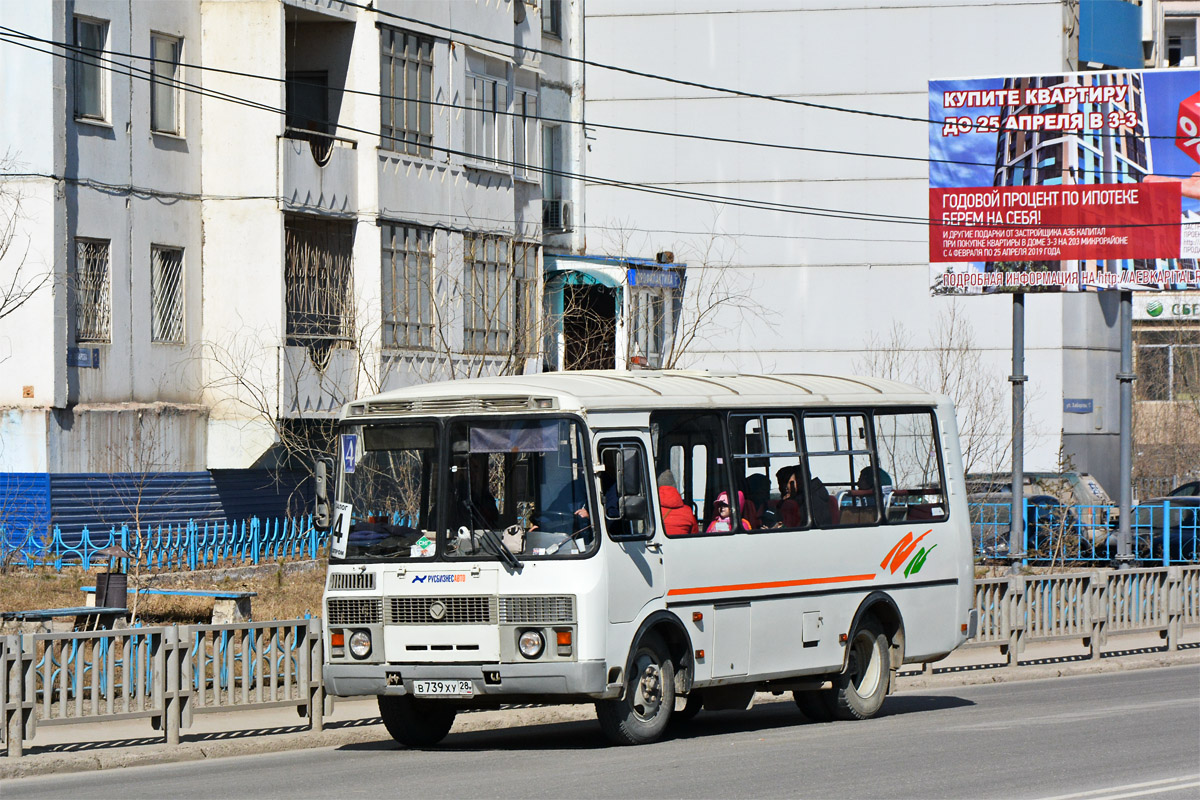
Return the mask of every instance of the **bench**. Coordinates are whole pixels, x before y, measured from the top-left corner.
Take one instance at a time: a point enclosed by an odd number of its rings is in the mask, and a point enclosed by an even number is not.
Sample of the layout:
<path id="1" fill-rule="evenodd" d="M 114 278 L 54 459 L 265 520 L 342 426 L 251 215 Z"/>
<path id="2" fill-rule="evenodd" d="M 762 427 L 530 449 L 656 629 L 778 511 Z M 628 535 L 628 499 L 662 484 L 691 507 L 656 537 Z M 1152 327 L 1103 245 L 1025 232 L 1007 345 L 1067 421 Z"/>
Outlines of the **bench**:
<path id="1" fill-rule="evenodd" d="M 72 630 L 112 629 L 125 620 L 129 610 L 121 607 L 98 607 L 90 606 L 11 611 L 0 613 L 0 620 L 6 623 L 15 623 L 16 630 L 11 632 L 29 633 L 50 632 L 61 632 Z M 56 623 L 55 619 L 74 618 L 72 623 Z M 4 632 L 10 632 L 7 625 L 3 625 Z"/>
<path id="2" fill-rule="evenodd" d="M 249 621 L 251 616 L 251 598 L 258 596 L 255 591 L 181 590 L 140 588 L 129 592 L 135 591 L 140 595 L 210 598 L 214 600 L 212 624 L 225 624 Z M 89 595 L 88 602 L 94 603 L 96 586 L 85 586 L 80 589 Z"/>

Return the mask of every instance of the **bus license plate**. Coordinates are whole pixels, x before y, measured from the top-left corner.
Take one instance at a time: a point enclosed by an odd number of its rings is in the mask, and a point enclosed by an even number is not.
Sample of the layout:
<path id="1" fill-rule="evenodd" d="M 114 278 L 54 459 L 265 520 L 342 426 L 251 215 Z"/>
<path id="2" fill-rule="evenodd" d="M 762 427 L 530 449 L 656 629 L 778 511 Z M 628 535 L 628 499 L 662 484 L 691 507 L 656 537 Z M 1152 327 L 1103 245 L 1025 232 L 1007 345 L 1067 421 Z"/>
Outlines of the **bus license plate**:
<path id="1" fill-rule="evenodd" d="M 438 681 L 434 680 L 416 680 L 413 684 L 415 696 L 434 696 L 471 697 L 474 693 L 473 683 L 469 680 Z"/>

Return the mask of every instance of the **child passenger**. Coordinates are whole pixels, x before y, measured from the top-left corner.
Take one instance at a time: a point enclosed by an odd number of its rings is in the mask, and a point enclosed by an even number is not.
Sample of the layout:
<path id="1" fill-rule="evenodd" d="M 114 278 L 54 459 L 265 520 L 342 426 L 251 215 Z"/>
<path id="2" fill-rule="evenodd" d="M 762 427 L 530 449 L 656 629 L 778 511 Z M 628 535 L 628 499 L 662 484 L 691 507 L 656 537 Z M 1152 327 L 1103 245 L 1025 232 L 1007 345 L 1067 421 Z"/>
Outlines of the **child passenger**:
<path id="1" fill-rule="evenodd" d="M 727 492 L 721 492 L 717 497 L 714 503 L 714 518 L 707 528 L 705 532 L 727 532 L 733 530 L 732 510 L 728 501 L 728 496 Z M 740 490 L 738 494 L 739 510 L 744 506 L 744 495 Z M 741 521 L 742 529 L 750 530 L 750 524 L 743 518 Z"/>

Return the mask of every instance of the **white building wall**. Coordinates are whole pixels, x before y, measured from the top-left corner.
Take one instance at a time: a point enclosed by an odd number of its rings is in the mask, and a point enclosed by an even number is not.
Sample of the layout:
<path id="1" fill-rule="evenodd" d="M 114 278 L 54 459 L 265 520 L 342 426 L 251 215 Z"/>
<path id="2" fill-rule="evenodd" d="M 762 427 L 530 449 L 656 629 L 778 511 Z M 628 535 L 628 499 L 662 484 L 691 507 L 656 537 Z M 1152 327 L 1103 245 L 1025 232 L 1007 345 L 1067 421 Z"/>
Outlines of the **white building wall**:
<path id="1" fill-rule="evenodd" d="M 926 347 L 950 301 L 928 294 L 927 163 L 690 141 L 597 129 L 587 155 L 589 175 L 737 198 L 806 207 L 811 215 L 741 208 L 726 200 L 688 201 L 596 185 L 587 187 L 589 251 L 643 256 L 670 249 L 687 264 L 690 291 L 718 277 L 749 302 L 728 305 L 683 360 L 684 364 L 739 370 L 849 372 L 861 370 L 866 346 L 902 325 L 916 347 Z M 798 9 L 794 3 L 646 0 L 594 0 L 586 5 L 588 60 L 799 101 L 924 119 L 927 115 L 927 80 L 937 77 L 1058 72 L 1067 67 L 1062 6 L 1007 2 L 980 4 L 903 0 L 878 9 L 847 2 L 821 3 L 822 10 Z M 927 124 L 750 99 L 587 67 L 588 121 L 834 150 L 927 157 Z M 1112 364 L 1117 328 L 1096 297 L 1026 296 L 1028 426 L 1026 465 L 1029 470 L 1055 468 L 1063 426 L 1063 391 L 1112 407 L 1117 396 Z M 1011 302 L 991 296 L 962 303 L 992 379 L 1006 389 L 1011 367 Z M 913 218 L 894 224 L 838 218 L 840 212 Z M 1115 414 L 1097 432 L 1115 441 Z M 1006 401 L 995 413 L 1008 418 L 1012 404 Z"/>

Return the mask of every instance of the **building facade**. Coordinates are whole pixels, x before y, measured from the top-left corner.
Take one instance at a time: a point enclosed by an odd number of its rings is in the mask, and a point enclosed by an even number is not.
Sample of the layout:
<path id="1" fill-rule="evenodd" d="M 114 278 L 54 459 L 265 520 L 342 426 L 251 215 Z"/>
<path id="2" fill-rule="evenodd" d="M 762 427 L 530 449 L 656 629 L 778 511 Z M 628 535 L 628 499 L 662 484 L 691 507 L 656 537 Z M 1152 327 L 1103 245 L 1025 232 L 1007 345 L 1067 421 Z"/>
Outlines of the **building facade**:
<path id="1" fill-rule="evenodd" d="M 519 0 L 488 4 L 384 0 L 368 7 L 331 0 L 196 0 L 152 4 L 79 0 L 0 6 L 1 23 L 31 38 L 0 42 L 0 80 L 14 113 L 0 120 L 0 151 L 8 158 L 0 186 L 16 233 L 2 260 L 5 273 L 46 277 L 19 307 L 1 317 L 0 469 L 10 484 L 49 486 L 52 509 L 69 502 L 64 476 L 102 496 L 111 474 L 168 475 L 189 491 L 163 489 L 162 514 L 233 513 L 222 485 L 307 470 L 305 460 L 327 448 L 328 425 L 345 401 L 359 394 L 442 377 L 540 369 L 543 218 L 571 201 L 570 188 L 543 185 L 541 164 L 545 141 L 539 118 L 543 83 L 554 86 L 551 106 L 565 118 L 581 114 L 581 78 L 568 70 L 551 80 L 542 71 L 543 12 L 560 5 Z M 558 245 L 571 249 L 571 227 L 557 224 Z M 560 45 L 578 47 L 578 31 L 567 30 Z"/>

